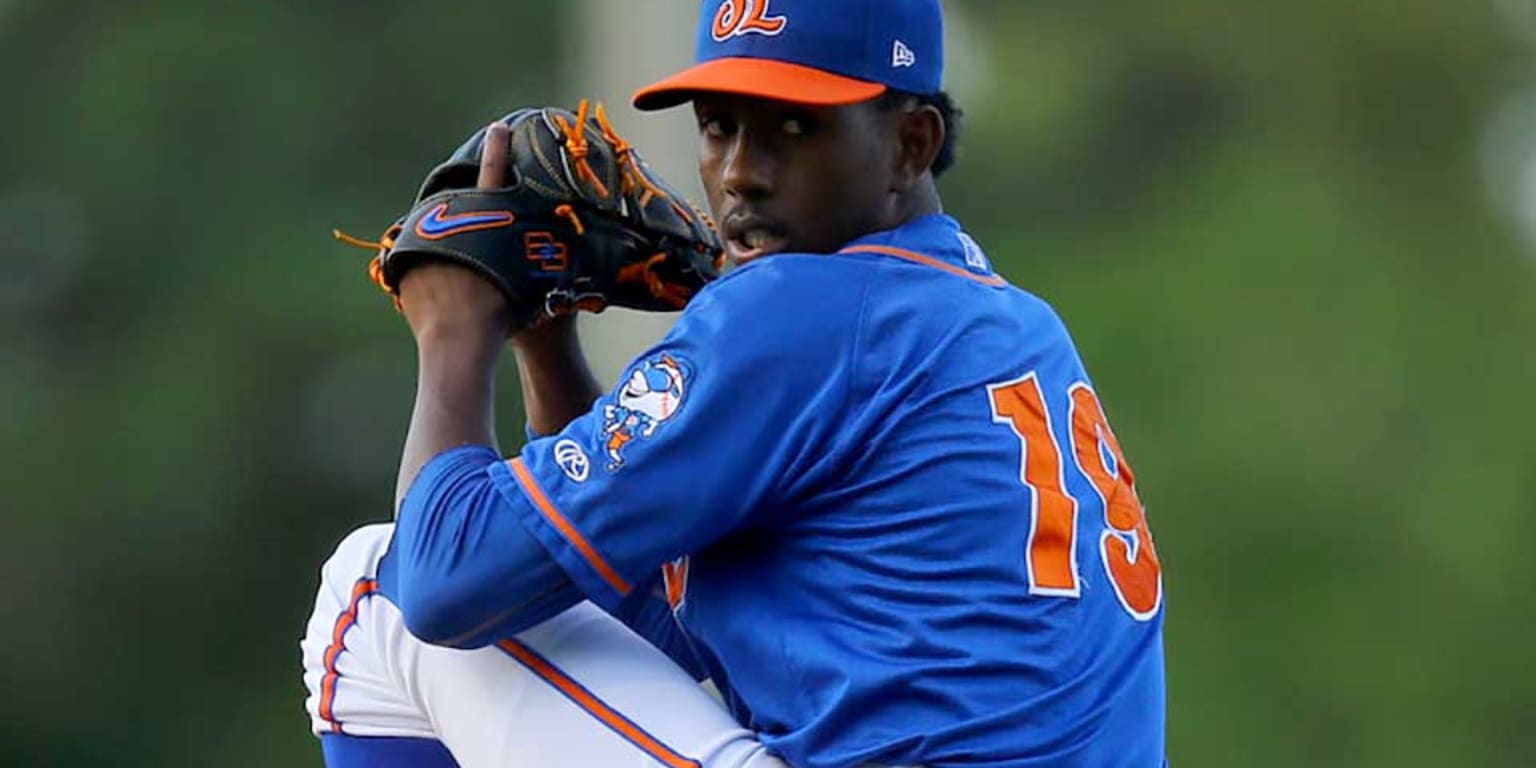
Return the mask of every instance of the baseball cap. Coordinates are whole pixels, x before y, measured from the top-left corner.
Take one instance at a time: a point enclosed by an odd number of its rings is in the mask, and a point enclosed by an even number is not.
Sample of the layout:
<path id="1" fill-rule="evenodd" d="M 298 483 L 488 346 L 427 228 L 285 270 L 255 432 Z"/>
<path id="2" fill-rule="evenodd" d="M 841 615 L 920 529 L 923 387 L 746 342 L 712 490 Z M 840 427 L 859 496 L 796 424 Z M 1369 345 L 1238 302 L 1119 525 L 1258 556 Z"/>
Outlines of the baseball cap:
<path id="1" fill-rule="evenodd" d="M 689 101 L 698 92 L 728 93 L 820 106 L 849 104 L 874 98 L 890 88 L 929 96 L 942 89 L 943 59 L 943 18 L 940 0 L 703 0 L 693 67 L 638 91 L 632 102 L 640 110 L 663 109 Z"/>

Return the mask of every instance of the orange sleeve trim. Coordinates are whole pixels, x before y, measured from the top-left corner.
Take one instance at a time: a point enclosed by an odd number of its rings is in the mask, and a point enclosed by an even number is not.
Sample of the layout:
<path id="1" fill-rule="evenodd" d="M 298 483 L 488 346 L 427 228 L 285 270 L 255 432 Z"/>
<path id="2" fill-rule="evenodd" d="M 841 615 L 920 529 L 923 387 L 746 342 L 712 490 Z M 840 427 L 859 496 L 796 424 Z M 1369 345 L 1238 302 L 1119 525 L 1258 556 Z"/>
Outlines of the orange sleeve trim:
<path id="1" fill-rule="evenodd" d="M 553 504 L 526 467 L 521 458 L 517 457 L 508 462 L 515 479 L 538 510 L 587 561 L 607 583 L 622 595 L 627 595 L 633 588 L 601 555 Z"/>
<path id="2" fill-rule="evenodd" d="M 337 619 L 333 629 L 332 639 L 323 656 L 323 665 L 326 672 L 322 679 L 319 712 L 320 717 L 330 723 L 334 733 L 343 734 L 343 726 L 334 714 L 334 702 L 340 675 L 336 664 L 345 647 L 345 634 L 356 623 L 359 608 L 363 599 L 377 592 L 377 581 L 369 578 L 363 578 L 354 583 L 348 607 Z"/>
<path id="3" fill-rule="evenodd" d="M 1006 280 L 997 275 L 979 275 L 923 254 L 899 248 L 875 245 L 860 245 L 843 249 L 840 253 L 875 253 L 892 256 L 928 266 L 990 286 L 999 287 L 1007 284 Z"/>
<path id="4" fill-rule="evenodd" d="M 611 707 L 568 675 L 525 645 L 513 639 L 498 640 L 497 646 L 599 721 L 653 758 L 669 768 L 700 768 L 700 763 L 684 756 L 666 745 Z"/>

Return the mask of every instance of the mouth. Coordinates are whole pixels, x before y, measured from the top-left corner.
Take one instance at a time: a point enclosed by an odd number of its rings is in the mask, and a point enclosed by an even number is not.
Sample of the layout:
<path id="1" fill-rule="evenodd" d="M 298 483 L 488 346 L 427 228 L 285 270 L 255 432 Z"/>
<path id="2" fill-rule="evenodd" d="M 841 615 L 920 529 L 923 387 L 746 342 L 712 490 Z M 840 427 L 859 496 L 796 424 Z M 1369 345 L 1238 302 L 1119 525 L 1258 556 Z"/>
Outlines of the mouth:
<path id="1" fill-rule="evenodd" d="M 788 239 L 779 229 L 765 220 L 753 218 L 729 221 L 724 229 L 726 251 L 731 260 L 739 265 L 764 256 L 786 250 L 788 246 Z"/>

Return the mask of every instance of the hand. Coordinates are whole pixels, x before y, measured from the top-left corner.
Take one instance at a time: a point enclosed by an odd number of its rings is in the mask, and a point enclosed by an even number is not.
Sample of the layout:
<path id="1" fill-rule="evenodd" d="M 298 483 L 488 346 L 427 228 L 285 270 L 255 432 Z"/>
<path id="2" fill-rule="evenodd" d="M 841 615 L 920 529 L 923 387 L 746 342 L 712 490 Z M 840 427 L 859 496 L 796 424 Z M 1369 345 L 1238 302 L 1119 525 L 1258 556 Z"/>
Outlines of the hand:
<path id="1" fill-rule="evenodd" d="M 454 336 L 494 334 L 497 339 L 505 339 L 512 331 L 507 299 L 493 283 L 468 268 L 445 262 L 422 264 L 410 270 L 401 281 L 399 289 L 402 310 L 413 332 L 420 341 L 424 336 L 439 334 Z M 488 127 L 484 142 L 477 186 L 482 189 L 495 189 L 505 185 L 509 128 L 499 120 Z"/>

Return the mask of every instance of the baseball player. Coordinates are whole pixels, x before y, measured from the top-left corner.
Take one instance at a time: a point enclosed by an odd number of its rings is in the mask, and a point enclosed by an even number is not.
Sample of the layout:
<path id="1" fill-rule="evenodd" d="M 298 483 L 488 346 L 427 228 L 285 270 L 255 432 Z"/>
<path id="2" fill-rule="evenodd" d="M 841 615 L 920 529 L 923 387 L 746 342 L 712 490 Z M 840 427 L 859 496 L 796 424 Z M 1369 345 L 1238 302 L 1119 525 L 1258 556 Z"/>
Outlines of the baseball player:
<path id="1" fill-rule="evenodd" d="M 1163 583 L 1160 566 L 1131 468 L 1064 325 L 1048 305 L 997 275 L 981 247 L 942 209 L 934 180 L 947 164 L 953 113 L 942 90 L 942 15 L 938 0 L 705 0 L 695 66 L 636 94 L 642 110 L 690 103 L 698 118 L 701 178 L 736 269 L 695 296 L 665 339 L 635 360 L 612 393 L 595 388 L 568 322 L 525 330 L 508 320 L 523 310 L 481 275 L 448 262 L 423 265 L 404 275 L 398 295 L 418 345 L 421 378 L 400 472 L 403 497 L 391 552 L 397 557 L 397 604 L 412 634 L 435 644 L 474 649 L 537 625 L 585 599 L 618 616 L 663 578 L 681 640 L 661 643 L 681 665 L 708 673 L 738 720 L 792 765 L 816 767 L 871 763 L 943 766 L 1157 766 L 1164 763 Z M 505 461 L 489 428 L 494 364 L 507 336 L 513 337 L 534 439 Z"/>

